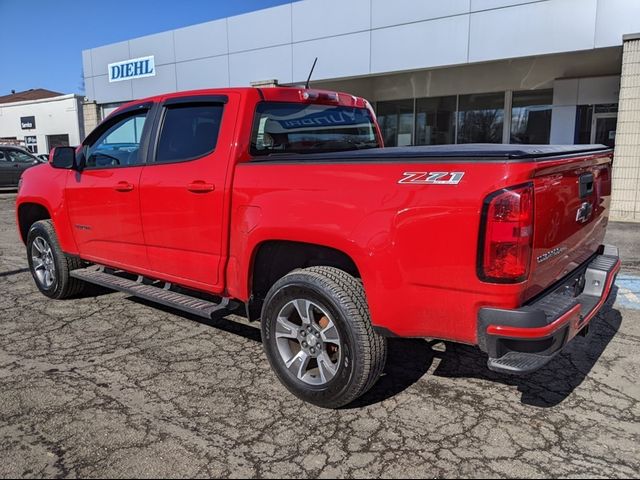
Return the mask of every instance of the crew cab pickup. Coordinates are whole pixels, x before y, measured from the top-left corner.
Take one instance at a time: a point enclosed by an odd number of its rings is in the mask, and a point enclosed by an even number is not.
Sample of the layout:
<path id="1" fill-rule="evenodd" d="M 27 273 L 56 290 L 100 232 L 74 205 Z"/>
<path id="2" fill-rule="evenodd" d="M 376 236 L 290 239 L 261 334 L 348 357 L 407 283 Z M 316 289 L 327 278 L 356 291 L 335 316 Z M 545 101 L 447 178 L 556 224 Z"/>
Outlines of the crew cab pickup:
<path id="1" fill-rule="evenodd" d="M 17 200 L 17 222 L 37 287 L 51 299 L 78 296 L 87 283 L 97 284 L 205 317 L 237 313 L 260 322 L 266 355 L 277 377 L 295 396 L 324 407 L 337 408 L 353 401 L 373 386 L 384 369 L 388 337 L 424 337 L 476 345 L 486 353 L 490 370 L 523 375 L 544 366 L 578 333 L 583 333 L 608 296 L 620 265 L 616 247 L 603 245 L 611 195 L 612 151 L 602 146 L 463 145 L 385 148 L 370 103 L 348 94 L 300 88 L 194 90 L 127 103 L 109 116 L 76 148 L 56 148 L 48 163 L 25 171 Z"/>

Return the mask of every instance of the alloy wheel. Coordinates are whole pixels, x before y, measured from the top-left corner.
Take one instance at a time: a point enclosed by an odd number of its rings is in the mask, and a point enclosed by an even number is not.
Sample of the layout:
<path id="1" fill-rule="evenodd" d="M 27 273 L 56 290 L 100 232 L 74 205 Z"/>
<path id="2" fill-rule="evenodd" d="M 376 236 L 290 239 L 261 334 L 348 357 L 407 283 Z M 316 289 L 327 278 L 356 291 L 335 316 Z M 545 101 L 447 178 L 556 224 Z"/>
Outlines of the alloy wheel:
<path id="1" fill-rule="evenodd" d="M 322 386 L 331 381 L 337 373 L 342 356 L 342 350 L 339 332 L 330 314 L 322 307 L 313 301 L 305 299 L 295 299 L 284 305 L 277 316 L 275 331 L 275 337 L 279 354 L 286 367 L 296 378 L 309 385 Z"/>

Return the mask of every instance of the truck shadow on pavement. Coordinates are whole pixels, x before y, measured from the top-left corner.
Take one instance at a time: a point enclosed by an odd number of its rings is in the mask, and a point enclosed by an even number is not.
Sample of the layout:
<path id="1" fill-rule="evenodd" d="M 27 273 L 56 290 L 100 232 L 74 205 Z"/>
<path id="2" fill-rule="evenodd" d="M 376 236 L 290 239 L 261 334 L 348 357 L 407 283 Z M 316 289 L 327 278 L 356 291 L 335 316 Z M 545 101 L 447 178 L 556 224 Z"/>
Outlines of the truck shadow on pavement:
<path id="1" fill-rule="evenodd" d="M 435 340 L 431 341 L 394 339 L 389 340 L 389 356 L 383 377 L 369 392 L 347 408 L 358 408 L 374 404 L 395 396 L 411 386 L 426 375 L 437 361 L 437 365 L 431 374 L 436 377 L 451 378 L 471 378 L 489 381 L 511 387 L 515 386 L 521 394 L 521 402 L 526 405 L 544 408 L 554 407 L 564 401 L 585 379 L 619 329 L 622 322 L 622 316 L 619 310 L 613 308 L 618 291 L 615 286 L 602 310 L 591 322 L 591 330 L 587 337 L 577 337 L 558 355 L 546 366 L 530 375 L 521 377 L 492 372 L 487 367 L 487 355 L 480 351 L 477 347 Z"/>
<path id="2" fill-rule="evenodd" d="M 225 332 L 231 333 L 252 341 L 262 343 L 260 329 L 256 327 L 225 318 L 215 319 L 207 319 L 169 307 L 152 302 L 141 298 L 133 297 L 127 297 L 130 301 L 144 305 L 154 309 L 166 312 Z"/>
<path id="3" fill-rule="evenodd" d="M 511 387 L 517 387 L 523 404 L 545 408 L 554 407 L 566 399 L 585 379 L 619 329 L 622 322 L 622 316 L 619 310 L 613 308 L 617 293 L 615 285 L 600 314 L 591 321 L 591 331 L 587 337 L 577 337 L 564 350 L 542 369 L 525 377 L 511 376 L 490 371 L 487 367 L 487 356 L 476 347 L 437 340 L 407 339 L 389 339 L 388 360 L 382 377 L 368 393 L 344 408 L 349 409 L 360 408 L 376 404 L 400 394 L 418 382 L 432 369 L 432 376 L 447 378 L 471 378 L 484 380 Z M 179 316 L 219 330 L 234 334 L 255 342 L 262 342 L 259 328 L 226 318 L 209 320 L 134 297 L 128 297 L 131 301 Z"/>
<path id="4" fill-rule="evenodd" d="M 0 272 L 0 278 L 16 275 L 23 273 L 30 272 L 29 268 L 20 268 L 22 269 L 17 269 L 8 271 Z"/>

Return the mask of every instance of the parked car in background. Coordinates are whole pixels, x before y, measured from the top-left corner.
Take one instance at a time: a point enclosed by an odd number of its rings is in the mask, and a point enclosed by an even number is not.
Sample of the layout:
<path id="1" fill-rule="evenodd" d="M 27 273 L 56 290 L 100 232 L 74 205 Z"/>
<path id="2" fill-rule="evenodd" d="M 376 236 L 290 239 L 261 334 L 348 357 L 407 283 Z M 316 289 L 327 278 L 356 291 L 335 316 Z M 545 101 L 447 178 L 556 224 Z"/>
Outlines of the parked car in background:
<path id="1" fill-rule="evenodd" d="M 6 146 L 0 145 L 0 188 L 4 188 L 17 187 L 21 176 L 24 171 L 29 168 L 43 163 L 40 159 L 25 150 L 18 147 Z"/>
<path id="2" fill-rule="evenodd" d="M 36 155 L 37 158 L 43 162 L 41 163 L 47 163 L 49 160 L 49 156 L 48 152 L 47 154 L 42 153 L 44 154 L 40 154 Z"/>

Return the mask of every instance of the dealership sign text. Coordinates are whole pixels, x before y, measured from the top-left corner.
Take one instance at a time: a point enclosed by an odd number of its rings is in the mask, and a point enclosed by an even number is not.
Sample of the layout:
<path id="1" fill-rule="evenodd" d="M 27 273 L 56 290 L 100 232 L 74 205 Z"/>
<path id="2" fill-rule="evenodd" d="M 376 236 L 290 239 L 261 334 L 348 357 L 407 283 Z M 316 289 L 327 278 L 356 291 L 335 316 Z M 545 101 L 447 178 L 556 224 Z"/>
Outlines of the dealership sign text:
<path id="1" fill-rule="evenodd" d="M 146 77 L 155 76 L 155 65 L 154 56 L 148 56 L 109 64 L 108 67 L 109 82 L 114 82 Z"/>

